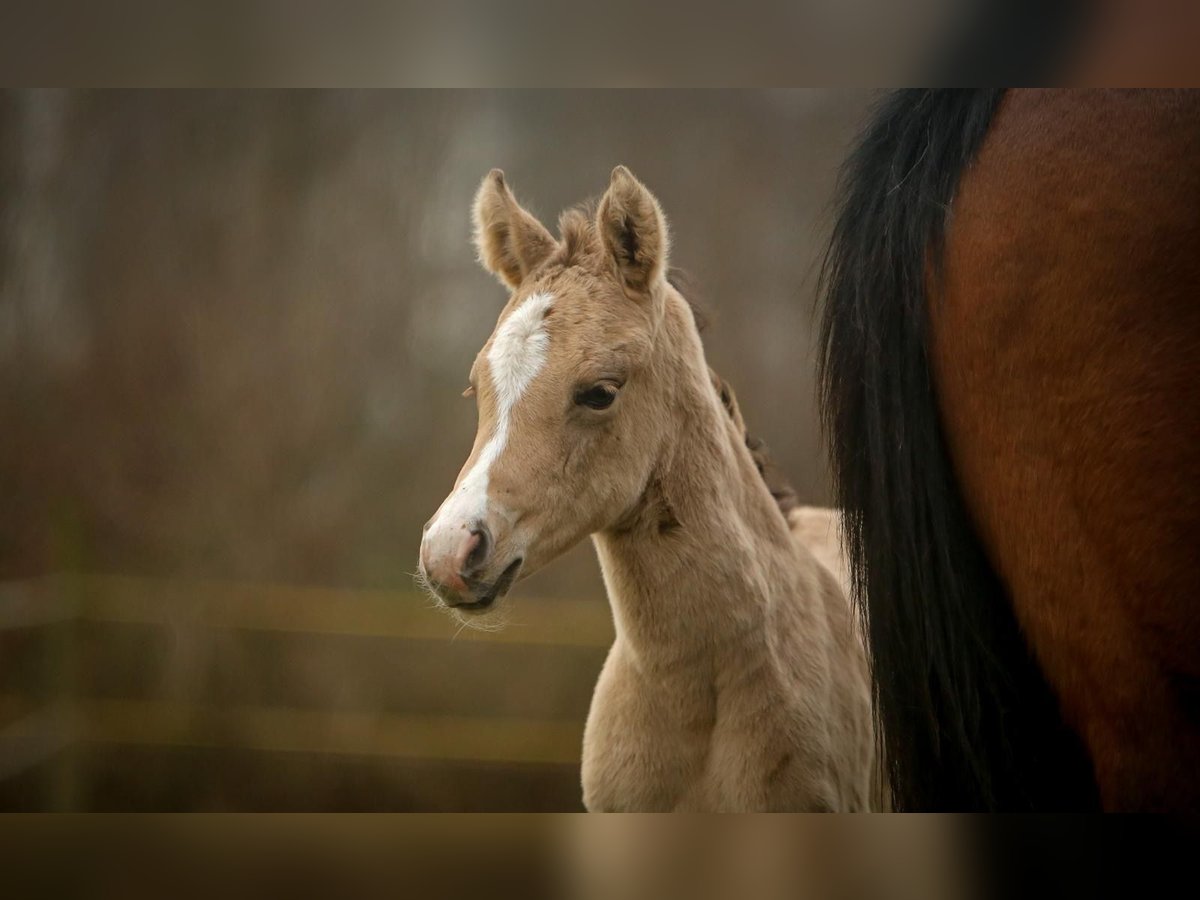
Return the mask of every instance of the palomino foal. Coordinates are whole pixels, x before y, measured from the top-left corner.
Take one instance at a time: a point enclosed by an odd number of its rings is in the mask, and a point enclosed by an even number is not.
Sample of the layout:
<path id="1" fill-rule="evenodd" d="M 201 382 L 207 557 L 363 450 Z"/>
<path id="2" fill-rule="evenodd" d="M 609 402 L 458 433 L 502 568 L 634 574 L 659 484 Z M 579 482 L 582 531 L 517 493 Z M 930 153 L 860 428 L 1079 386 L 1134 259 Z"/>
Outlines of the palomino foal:
<path id="1" fill-rule="evenodd" d="M 443 604 L 471 614 L 487 610 L 521 577 L 538 569 L 589 535 L 593 535 L 613 611 L 616 637 L 595 691 L 584 738 L 582 779 L 585 805 L 592 810 L 865 810 L 875 805 L 876 764 L 866 662 L 852 612 L 836 577 L 808 551 L 796 531 L 814 529 L 812 513 L 796 509 L 786 518 L 760 476 L 731 404 L 728 414 L 712 381 L 689 304 L 667 281 L 668 227 L 656 200 L 624 167 L 618 167 L 594 214 L 573 209 L 562 216 L 558 240 L 515 201 L 498 169 L 484 179 L 475 202 L 476 241 L 482 263 L 513 291 L 491 337 L 475 361 L 470 378 L 480 417 L 475 445 L 452 491 L 424 530 L 420 573 Z"/>

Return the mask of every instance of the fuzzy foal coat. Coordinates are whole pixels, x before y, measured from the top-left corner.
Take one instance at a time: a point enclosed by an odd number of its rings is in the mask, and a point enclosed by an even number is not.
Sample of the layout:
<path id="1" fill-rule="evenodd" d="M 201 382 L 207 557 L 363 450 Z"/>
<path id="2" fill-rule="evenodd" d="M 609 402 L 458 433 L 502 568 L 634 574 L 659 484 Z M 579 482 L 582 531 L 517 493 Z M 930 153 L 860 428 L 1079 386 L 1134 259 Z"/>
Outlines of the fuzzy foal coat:
<path id="1" fill-rule="evenodd" d="M 670 363 L 683 384 L 679 438 L 669 458 L 662 460 L 650 493 L 629 521 L 594 536 L 618 632 L 596 688 L 584 738 L 583 780 L 585 805 L 591 810 L 864 810 L 874 807 L 874 749 L 867 672 L 862 646 L 843 588 L 836 528 L 828 511 L 798 508 L 785 518 L 759 474 L 743 436 L 708 383 L 700 341 L 687 304 L 673 291 L 668 303 Z M 838 575 L 819 562 L 810 542 Z"/>
<path id="2" fill-rule="evenodd" d="M 595 539 L 618 635 L 599 679 L 585 731 L 582 780 L 585 804 L 591 810 L 864 810 L 876 805 L 875 747 L 865 654 L 847 596 L 830 513 L 796 508 L 788 490 L 769 490 L 760 447 L 748 442 L 732 394 L 713 382 L 690 305 L 667 280 L 668 227 L 656 200 L 627 170 L 619 167 L 595 212 L 574 210 L 563 216 L 559 241 L 516 202 L 498 169 L 483 180 L 474 211 L 480 261 L 513 291 L 496 330 L 471 370 L 480 423 L 475 448 L 450 496 L 427 526 L 420 565 L 437 597 L 465 616 L 489 609 L 513 581 L 545 565 L 590 534 Z"/>

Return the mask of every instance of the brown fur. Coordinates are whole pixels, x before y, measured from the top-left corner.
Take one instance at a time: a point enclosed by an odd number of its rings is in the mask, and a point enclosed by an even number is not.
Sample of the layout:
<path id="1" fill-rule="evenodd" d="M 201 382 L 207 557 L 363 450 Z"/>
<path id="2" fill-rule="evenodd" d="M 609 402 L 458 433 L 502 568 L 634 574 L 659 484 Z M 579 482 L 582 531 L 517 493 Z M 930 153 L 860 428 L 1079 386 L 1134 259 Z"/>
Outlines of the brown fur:
<path id="1" fill-rule="evenodd" d="M 1015 91 L 1006 96 L 978 158 L 962 180 L 947 241 L 944 283 L 931 317 L 934 368 L 950 449 L 970 512 L 1011 596 L 1015 612 L 1066 715 L 1089 749 L 1105 808 L 1131 810 L 1200 809 L 1200 564 L 1200 351 L 1200 93 L 1040 92 Z"/>

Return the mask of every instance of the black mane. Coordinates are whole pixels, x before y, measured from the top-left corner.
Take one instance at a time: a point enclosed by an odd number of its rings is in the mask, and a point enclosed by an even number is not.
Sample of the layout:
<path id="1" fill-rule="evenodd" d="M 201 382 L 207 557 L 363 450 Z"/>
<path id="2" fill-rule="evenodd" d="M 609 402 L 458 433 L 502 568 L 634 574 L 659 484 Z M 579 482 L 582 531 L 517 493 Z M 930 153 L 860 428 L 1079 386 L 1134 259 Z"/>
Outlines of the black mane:
<path id="1" fill-rule="evenodd" d="M 839 504 L 844 510 L 854 593 L 868 638 L 882 747 L 896 807 L 901 810 L 1077 809 L 1095 804 L 1091 770 L 1075 736 L 1061 723 L 1057 703 L 1025 645 L 1007 597 L 966 514 L 945 447 L 926 354 L 926 275 L 937 276 L 944 236 L 960 176 L 973 161 L 1002 99 L 1002 91 L 920 91 L 897 92 L 882 101 L 841 173 L 836 224 L 821 276 L 825 307 L 821 331 L 821 398 Z"/>

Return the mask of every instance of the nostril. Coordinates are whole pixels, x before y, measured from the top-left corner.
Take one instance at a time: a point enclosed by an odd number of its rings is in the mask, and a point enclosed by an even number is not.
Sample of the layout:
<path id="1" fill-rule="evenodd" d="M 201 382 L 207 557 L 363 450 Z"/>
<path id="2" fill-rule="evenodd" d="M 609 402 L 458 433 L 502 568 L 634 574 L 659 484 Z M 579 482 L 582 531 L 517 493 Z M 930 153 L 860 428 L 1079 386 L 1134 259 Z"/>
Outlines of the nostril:
<path id="1" fill-rule="evenodd" d="M 477 523 L 470 532 L 473 545 L 464 562 L 464 572 L 473 572 L 482 566 L 488 557 L 492 543 L 490 535 L 485 524 Z"/>

